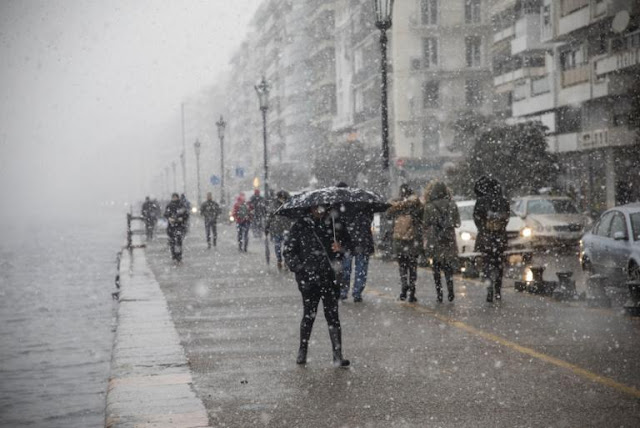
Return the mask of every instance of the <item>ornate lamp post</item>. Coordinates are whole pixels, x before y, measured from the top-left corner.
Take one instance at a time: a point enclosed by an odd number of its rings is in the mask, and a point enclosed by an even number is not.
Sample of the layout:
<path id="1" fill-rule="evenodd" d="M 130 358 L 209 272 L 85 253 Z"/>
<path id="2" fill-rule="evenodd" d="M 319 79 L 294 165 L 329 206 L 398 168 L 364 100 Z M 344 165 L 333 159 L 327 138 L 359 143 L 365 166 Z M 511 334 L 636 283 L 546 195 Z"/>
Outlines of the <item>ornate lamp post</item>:
<path id="1" fill-rule="evenodd" d="M 382 127 L 382 165 L 384 176 L 388 175 L 389 165 L 389 136 L 388 113 L 387 88 L 387 30 L 391 28 L 392 24 L 392 20 L 393 0 L 374 0 L 375 13 L 376 17 L 375 25 L 380 31 L 381 65 L 381 105 Z"/>
<path id="2" fill-rule="evenodd" d="M 262 113 L 263 125 L 264 174 L 264 199 L 266 204 L 268 196 L 269 198 L 268 187 L 268 166 L 267 143 L 267 124 L 266 120 L 269 103 L 268 105 L 270 87 L 263 75 L 259 84 L 255 86 L 255 89 L 259 99 L 259 107 Z M 265 235 L 265 251 L 266 261 L 269 265 L 270 257 L 268 238 L 266 232 Z"/>
<path id="3" fill-rule="evenodd" d="M 224 160 L 224 135 L 226 124 L 221 114 L 219 121 L 216 124 L 218 131 L 218 135 L 220 142 L 220 160 L 221 168 L 220 166 L 221 180 L 221 190 L 220 205 L 224 206 L 225 202 L 225 194 L 224 181 L 225 177 Z"/>
<path id="4" fill-rule="evenodd" d="M 202 201 L 201 202 L 201 197 L 200 174 L 200 156 L 201 144 L 198 139 L 194 144 L 194 149 L 196 157 L 197 184 L 197 192 L 198 210 L 201 205 Z"/>

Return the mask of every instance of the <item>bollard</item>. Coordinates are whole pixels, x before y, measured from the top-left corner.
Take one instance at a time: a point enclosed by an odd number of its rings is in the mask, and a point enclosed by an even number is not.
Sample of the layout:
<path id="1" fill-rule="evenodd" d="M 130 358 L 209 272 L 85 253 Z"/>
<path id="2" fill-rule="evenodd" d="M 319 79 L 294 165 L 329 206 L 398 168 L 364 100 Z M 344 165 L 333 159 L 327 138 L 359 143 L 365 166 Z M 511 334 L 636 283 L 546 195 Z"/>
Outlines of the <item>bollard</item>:
<path id="1" fill-rule="evenodd" d="M 587 280 L 587 307 L 611 307 L 611 300 L 607 295 L 605 289 L 607 278 L 599 274 L 595 274 L 590 276 Z"/>
<path id="2" fill-rule="evenodd" d="M 543 295 L 552 294 L 554 288 L 556 284 L 553 282 L 548 282 L 543 280 L 543 275 L 545 268 L 544 266 L 533 266 L 529 268 L 532 272 L 533 280 L 527 283 L 526 291 L 533 294 L 539 294 Z"/>
<path id="3" fill-rule="evenodd" d="M 572 280 L 573 272 L 569 271 L 563 272 L 557 272 L 556 275 L 558 277 L 558 281 L 557 285 L 553 291 L 553 297 L 558 300 L 565 300 L 577 297 L 576 296 L 576 285 L 575 280 Z"/>
<path id="4" fill-rule="evenodd" d="M 629 315 L 634 316 L 640 316 L 640 280 L 628 280 L 627 284 L 630 293 L 630 297 L 624 305 L 625 310 Z"/>

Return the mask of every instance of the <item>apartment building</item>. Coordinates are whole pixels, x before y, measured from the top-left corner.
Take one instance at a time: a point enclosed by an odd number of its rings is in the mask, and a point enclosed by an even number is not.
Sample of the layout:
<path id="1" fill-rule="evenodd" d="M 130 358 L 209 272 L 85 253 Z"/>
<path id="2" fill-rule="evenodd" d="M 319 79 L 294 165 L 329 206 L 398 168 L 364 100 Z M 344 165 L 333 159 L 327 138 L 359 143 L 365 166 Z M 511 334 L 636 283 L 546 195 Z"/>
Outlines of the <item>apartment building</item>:
<path id="1" fill-rule="evenodd" d="M 563 167 L 562 185 L 567 192 L 575 195 L 583 207 L 599 210 L 640 197 L 640 179 L 637 166 L 640 159 L 637 132 L 631 127 L 632 89 L 640 78 L 640 18 L 638 2 L 619 0 L 535 0 L 505 1 L 492 1 L 493 41 L 493 63 L 496 109 L 512 121 L 541 120 L 549 129 L 549 150 L 559 154 Z"/>
<path id="2" fill-rule="evenodd" d="M 391 123 L 395 150 L 395 163 L 406 180 L 426 181 L 443 175 L 448 162 L 455 162 L 460 154 L 452 153 L 449 148 L 454 138 L 453 124 L 461 112 L 467 110 L 482 114 L 490 114 L 492 110 L 492 83 L 490 53 L 492 32 L 490 18 L 490 6 L 487 0 L 408 0 L 395 3 L 392 33 L 392 56 L 393 70 L 392 79 L 393 119 Z"/>

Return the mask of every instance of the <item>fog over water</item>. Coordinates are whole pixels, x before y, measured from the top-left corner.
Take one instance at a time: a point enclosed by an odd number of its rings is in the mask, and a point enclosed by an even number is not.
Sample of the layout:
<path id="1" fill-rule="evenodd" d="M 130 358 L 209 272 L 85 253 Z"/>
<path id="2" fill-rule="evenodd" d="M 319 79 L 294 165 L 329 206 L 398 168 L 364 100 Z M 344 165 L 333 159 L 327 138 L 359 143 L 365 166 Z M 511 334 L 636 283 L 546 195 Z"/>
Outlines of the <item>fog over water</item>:
<path id="1" fill-rule="evenodd" d="M 0 193 L 12 203 L 2 203 L 0 216 L 14 218 L 50 217 L 58 213 L 69 216 L 90 204 L 103 200 L 130 201 L 138 199 L 147 189 L 152 178 L 173 158 L 177 158 L 181 141 L 181 102 L 214 83 L 227 67 L 231 54 L 241 41 L 258 0 L 176 2 L 167 0 L 108 1 L 23 1 L 3 0 L 0 4 L 0 172 Z"/>

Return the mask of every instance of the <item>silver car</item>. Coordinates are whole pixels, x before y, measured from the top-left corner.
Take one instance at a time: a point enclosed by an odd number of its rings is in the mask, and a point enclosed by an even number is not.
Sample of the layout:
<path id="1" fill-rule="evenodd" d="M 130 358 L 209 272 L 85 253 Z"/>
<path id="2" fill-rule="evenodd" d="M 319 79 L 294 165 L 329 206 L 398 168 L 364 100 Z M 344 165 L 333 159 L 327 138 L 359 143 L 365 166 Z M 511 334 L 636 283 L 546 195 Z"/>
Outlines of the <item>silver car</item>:
<path id="1" fill-rule="evenodd" d="M 580 261 L 584 270 L 593 273 L 601 274 L 607 277 L 612 284 L 623 285 L 628 279 L 640 280 L 640 204 L 636 203 L 613 208 L 603 213 L 599 220 L 595 223 L 592 229 L 583 236 L 580 242 Z"/>

